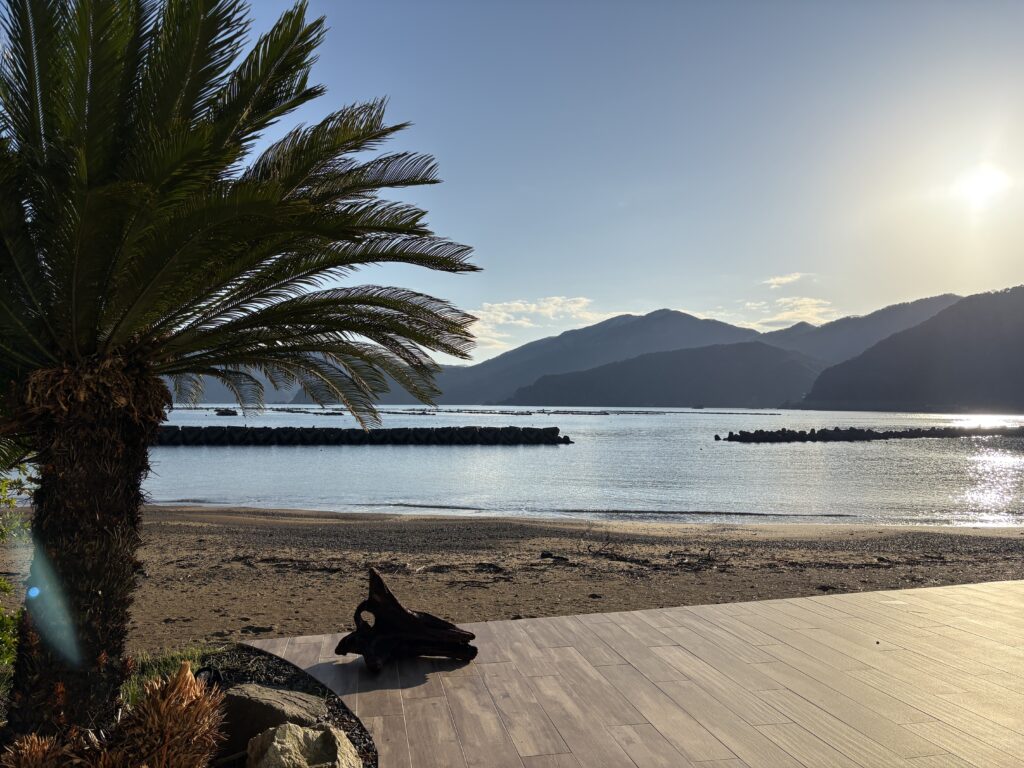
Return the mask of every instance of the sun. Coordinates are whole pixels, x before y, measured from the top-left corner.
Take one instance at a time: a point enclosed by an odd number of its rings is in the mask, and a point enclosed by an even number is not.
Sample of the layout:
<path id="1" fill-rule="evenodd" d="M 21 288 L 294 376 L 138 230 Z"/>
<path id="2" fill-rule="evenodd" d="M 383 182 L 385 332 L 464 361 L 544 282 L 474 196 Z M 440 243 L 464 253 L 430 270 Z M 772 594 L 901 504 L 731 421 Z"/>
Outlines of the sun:
<path id="1" fill-rule="evenodd" d="M 964 172 L 951 186 L 949 191 L 951 196 L 968 204 L 973 211 L 977 212 L 987 209 L 995 202 L 1006 194 L 1013 185 L 1013 181 L 1009 175 L 1001 169 L 993 165 L 986 163 L 974 167 Z"/>

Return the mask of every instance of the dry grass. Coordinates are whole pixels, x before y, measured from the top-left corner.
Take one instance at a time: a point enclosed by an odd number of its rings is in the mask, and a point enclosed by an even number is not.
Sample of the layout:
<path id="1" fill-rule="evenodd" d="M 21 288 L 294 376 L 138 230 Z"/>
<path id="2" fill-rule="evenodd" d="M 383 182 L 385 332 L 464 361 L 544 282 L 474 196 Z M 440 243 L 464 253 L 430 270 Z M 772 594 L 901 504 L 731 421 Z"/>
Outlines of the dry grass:
<path id="1" fill-rule="evenodd" d="M 223 738 L 220 730 L 223 723 L 223 692 L 216 688 L 208 688 L 204 682 L 195 678 L 189 661 L 183 660 L 176 675 L 146 682 L 140 700 L 128 710 L 114 734 L 114 742 L 119 751 L 142 760 L 150 768 L 192 768 L 208 765 Z"/>
<path id="2" fill-rule="evenodd" d="M 218 689 L 212 689 L 192 674 L 189 654 L 198 660 L 209 654 L 209 650 L 196 649 L 154 659 L 146 659 L 134 679 L 132 692 L 136 699 L 107 740 L 100 744 L 92 734 L 72 734 L 64 741 L 32 734 L 18 740 L 8 747 L 0 758 L 0 768 L 60 768 L 67 765 L 88 768 L 196 768 L 209 765 L 222 739 L 223 709 L 223 693 Z M 171 668 L 176 663 L 178 671 L 141 682 L 142 675 Z"/>

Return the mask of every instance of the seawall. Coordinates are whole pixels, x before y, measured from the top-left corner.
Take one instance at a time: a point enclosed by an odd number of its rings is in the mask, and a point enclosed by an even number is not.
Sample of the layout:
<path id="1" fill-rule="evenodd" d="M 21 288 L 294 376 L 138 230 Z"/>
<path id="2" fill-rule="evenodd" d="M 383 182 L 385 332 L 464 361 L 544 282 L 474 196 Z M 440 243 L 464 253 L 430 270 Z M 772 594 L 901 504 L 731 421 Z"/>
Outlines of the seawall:
<path id="1" fill-rule="evenodd" d="M 573 443 L 567 435 L 561 435 L 558 427 L 539 428 L 510 426 L 506 427 L 461 426 L 457 427 L 376 429 L 366 431 L 359 429 L 305 427 L 252 427 L 226 426 L 182 427 L 165 425 L 160 427 L 154 446 L 287 446 L 440 445 L 496 445 L 505 446 L 528 445 L 560 445 Z"/>

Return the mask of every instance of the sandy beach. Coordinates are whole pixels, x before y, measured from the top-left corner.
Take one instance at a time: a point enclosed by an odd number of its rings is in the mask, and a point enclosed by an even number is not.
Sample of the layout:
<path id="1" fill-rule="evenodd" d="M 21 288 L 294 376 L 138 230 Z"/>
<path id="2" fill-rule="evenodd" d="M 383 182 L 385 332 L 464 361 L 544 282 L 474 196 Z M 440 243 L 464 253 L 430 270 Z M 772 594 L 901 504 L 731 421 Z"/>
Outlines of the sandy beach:
<path id="1" fill-rule="evenodd" d="M 134 609 L 130 643 L 134 651 L 154 651 L 195 643 L 343 631 L 351 626 L 352 609 L 364 597 L 366 567 L 376 566 L 407 606 L 429 611 L 457 622 L 619 610 L 1024 578 L 1024 528 L 948 528 L 829 525 L 680 525 L 497 518 L 338 514 L 322 512 L 196 507 L 148 507 L 144 516 L 143 574 Z M 15 581 L 24 578 L 28 549 L 14 547 L 0 556 L 0 572 Z M 11 606 L 18 595 L 3 598 Z"/>

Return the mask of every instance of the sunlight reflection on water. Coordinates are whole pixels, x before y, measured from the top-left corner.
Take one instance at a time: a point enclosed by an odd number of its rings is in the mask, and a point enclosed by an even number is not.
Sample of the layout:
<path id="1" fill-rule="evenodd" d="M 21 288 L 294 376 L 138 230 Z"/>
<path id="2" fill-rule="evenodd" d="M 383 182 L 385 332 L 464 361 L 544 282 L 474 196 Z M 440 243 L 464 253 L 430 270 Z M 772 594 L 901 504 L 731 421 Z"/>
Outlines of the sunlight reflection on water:
<path id="1" fill-rule="evenodd" d="M 967 469 L 970 485 L 962 495 L 963 500 L 973 512 L 969 522 L 979 525 L 1005 525 L 1019 522 L 1021 493 L 1024 489 L 1024 455 L 1006 450 L 983 448 L 980 452 L 970 458 Z"/>
<path id="2" fill-rule="evenodd" d="M 962 428 L 994 428 L 1011 426 L 1020 423 L 1020 416 L 1016 417 L 996 414 L 997 415 L 967 415 L 957 416 L 951 419 L 951 426 Z"/>

